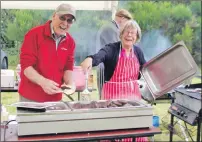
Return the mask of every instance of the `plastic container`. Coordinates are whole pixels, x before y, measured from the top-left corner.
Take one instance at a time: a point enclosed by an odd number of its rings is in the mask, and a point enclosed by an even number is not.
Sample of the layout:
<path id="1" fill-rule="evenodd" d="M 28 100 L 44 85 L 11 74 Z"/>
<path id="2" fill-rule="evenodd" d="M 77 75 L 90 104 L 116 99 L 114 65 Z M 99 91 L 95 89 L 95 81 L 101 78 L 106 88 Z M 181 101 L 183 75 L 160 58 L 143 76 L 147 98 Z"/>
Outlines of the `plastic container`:
<path id="1" fill-rule="evenodd" d="M 153 116 L 153 126 L 155 127 L 159 127 L 159 116 Z"/>
<path id="2" fill-rule="evenodd" d="M 19 63 L 16 68 L 16 78 L 19 83 L 21 79 L 20 78 L 21 66 Z"/>
<path id="3" fill-rule="evenodd" d="M 15 71 L 16 75 L 16 80 L 14 82 L 14 89 L 18 89 L 21 79 L 20 76 L 21 70 L 21 66 L 22 65 L 18 64 Z"/>
<path id="4" fill-rule="evenodd" d="M 80 95 L 81 97 L 81 99 L 79 100 L 84 101 L 91 101 L 91 94 L 88 90 L 86 93 L 85 89 L 83 93 L 82 91 Z"/>
<path id="5" fill-rule="evenodd" d="M 73 72 L 73 76 L 76 87 L 76 90 L 79 91 L 83 91 L 85 87 L 85 75 L 82 68 L 80 67 L 82 66 L 74 66 Z"/>
<path id="6" fill-rule="evenodd" d="M 88 81 L 88 89 L 92 91 L 93 87 L 94 89 L 93 82 L 94 84 L 93 79 L 93 74 L 91 74 L 90 76 L 89 74 Z"/>
<path id="7" fill-rule="evenodd" d="M 2 104 L 1 109 L 1 122 L 8 121 L 9 114 L 4 106 Z"/>

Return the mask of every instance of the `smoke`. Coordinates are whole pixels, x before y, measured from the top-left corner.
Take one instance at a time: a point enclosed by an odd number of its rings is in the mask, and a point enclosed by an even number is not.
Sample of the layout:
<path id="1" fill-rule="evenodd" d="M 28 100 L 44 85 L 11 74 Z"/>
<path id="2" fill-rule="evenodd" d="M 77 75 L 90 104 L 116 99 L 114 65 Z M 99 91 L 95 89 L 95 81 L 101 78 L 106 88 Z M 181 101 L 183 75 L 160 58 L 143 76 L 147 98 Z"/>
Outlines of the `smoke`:
<path id="1" fill-rule="evenodd" d="M 96 46 L 97 36 L 100 29 L 103 25 L 111 21 L 111 12 L 103 11 L 78 11 L 77 19 L 76 23 L 74 23 L 70 30 L 70 34 L 72 35 L 74 39 L 76 44 L 75 61 L 75 65 L 80 65 L 80 64 L 88 55 L 95 54 L 96 52 Z M 160 53 L 164 51 L 172 45 L 169 39 L 164 35 L 162 30 L 152 30 L 142 35 L 142 38 L 139 44 L 143 51 L 145 58 L 147 61 L 151 59 Z"/>
<path id="2" fill-rule="evenodd" d="M 101 27 L 105 22 L 110 21 L 111 17 L 111 12 L 109 11 L 87 11 L 79 10 L 81 11 L 77 11 L 77 19 L 70 29 L 70 33 L 74 39 L 76 44 L 75 59 L 75 65 L 80 65 L 80 63 L 87 57 L 85 56 L 91 55 L 96 53 L 96 39 L 98 32 Z"/>
<path id="3" fill-rule="evenodd" d="M 92 51 L 94 47 L 93 45 L 95 45 L 95 37 L 98 29 L 92 28 L 90 31 L 89 27 L 84 26 L 79 28 L 78 27 L 78 31 L 75 31 L 70 34 L 73 36 L 73 37 L 75 41 L 76 46 L 75 57 L 75 65 L 79 65 L 86 57 L 87 56 L 93 53 L 92 52 Z"/>
<path id="4" fill-rule="evenodd" d="M 153 30 L 148 32 L 144 34 L 143 35 L 141 41 L 139 44 L 143 51 L 145 58 L 146 62 L 147 61 L 151 59 L 167 49 L 168 48 L 172 46 L 172 44 L 168 37 L 167 37 L 164 35 L 162 30 Z"/>
<path id="5" fill-rule="evenodd" d="M 71 34 L 75 41 L 76 46 L 75 57 L 75 65 L 80 65 L 80 64 L 86 57 L 87 56 L 91 54 L 92 54 L 93 47 L 95 46 L 92 45 L 95 45 L 95 37 L 98 29 L 97 28 L 93 28 L 91 29 L 87 26 L 83 25 L 82 27 L 78 27 L 76 31 L 71 32 Z"/>

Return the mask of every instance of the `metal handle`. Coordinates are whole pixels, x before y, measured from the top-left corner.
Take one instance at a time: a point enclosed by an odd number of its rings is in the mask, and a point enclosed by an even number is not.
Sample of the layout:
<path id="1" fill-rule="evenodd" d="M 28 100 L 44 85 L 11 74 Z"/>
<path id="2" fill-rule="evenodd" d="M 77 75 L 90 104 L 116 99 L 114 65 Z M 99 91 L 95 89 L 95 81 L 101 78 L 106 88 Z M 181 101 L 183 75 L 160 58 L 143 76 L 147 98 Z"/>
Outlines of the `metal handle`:
<path id="1" fill-rule="evenodd" d="M 86 72 L 85 81 L 86 81 L 85 84 L 85 89 L 88 89 L 88 71 Z"/>

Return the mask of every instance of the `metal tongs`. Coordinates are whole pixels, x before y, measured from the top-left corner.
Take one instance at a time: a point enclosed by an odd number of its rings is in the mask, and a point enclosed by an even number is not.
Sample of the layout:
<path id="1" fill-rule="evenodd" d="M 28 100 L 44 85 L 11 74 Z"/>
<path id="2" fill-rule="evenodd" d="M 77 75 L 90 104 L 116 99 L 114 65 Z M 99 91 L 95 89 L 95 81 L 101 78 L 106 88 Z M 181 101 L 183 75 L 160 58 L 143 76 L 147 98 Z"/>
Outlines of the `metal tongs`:
<path id="1" fill-rule="evenodd" d="M 63 92 L 63 94 L 65 94 L 71 101 L 75 101 L 74 100 L 70 95 L 72 94 L 68 94 L 64 91 L 67 89 L 73 89 L 71 87 L 67 86 L 62 86 L 61 88 Z"/>

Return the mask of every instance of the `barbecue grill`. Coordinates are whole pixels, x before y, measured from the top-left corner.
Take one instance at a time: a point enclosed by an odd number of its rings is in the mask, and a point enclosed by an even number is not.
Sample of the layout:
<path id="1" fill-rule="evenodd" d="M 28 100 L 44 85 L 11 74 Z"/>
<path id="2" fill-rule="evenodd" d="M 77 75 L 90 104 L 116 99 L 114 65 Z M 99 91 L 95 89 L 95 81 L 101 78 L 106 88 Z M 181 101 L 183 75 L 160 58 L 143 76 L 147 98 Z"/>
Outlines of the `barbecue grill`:
<path id="1" fill-rule="evenodd" d="M 17 114 L 18 128 L 18 136 L 29 135 L 59 133 L 64 133 L 96 131 L 101 131 L 123 129 L 140 128 L 144 128 L 151 127 L 152 123 L 153 113 L 151 105 L 141 101 L 133 100 L 121 100 L 109 100 L 89 101 L 67 102 L 49 102 L 43 103 L 42 102 L 43 106 L 37 106 L 37 104 L 28 103 L 26 106 L 23 102 L 16 104 L 18 110 Z M 140 85 L 141 86 L 140 90 L 144 99 L 150 102 L 152 102 L 157 98 L 183 83 L 187 79 L 192 78 L 196 74 L 197 70 L 197 66 L 189 52 L 183 42 L 180 42 L 175 45 L 157 56 L 146 63 L 143 67 L 141 73 L 145 83 Z M 26 108 L 32 111 L 25 111 Z M 147 92 L 149 91 L 151 93 L 144 93 Z"/>
<path id="2" fill-rule="evenodd" d="M 200 141 L 200 128 L 202 117 L 201 94 L 201 89 L 202 85 L 201 83 L 199 84 L 192 84 L 189 86 L 176 88 L 174 94 L 175 99 L 169 109 L 169 113 L 171 113 L 171 125 L 173 125 L 173 118 L 174 116 L 193 126 L 197 126 L 197 141 Z"/>
<path id="3" fill-rule="evenodd" d="M 18 135 L 22 136 L 23 135 L 43 134 L 66 133 L 91 131 L 111 130 L 136 128 L 145 127 L 152 127 L 152 106 L 144 104 L 139 102 L 126 100 L 113 100 L 109 101 L 101 100 L 100 101 L 84 102 L 68 102 L 50 103 L 54 106 L 46 107 L 46 112 L 40 112 L 36 113 L 36 108 L 35 112 L 27 111 L 23 111 L 23 105 L 18 112 L 18 119 L 17 117 L 18 125 Z M 133 123 L 138 122 L 140 123 Z"/>

